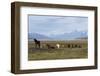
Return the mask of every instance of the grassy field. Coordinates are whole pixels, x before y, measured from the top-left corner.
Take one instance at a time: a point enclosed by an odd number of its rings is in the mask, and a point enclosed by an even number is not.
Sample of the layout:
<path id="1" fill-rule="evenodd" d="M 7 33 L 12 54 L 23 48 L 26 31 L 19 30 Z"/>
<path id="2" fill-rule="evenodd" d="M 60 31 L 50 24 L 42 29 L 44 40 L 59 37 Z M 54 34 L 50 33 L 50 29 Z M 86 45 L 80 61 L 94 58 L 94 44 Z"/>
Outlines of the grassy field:
<path id="1" fill-rule="evenodd" d="M 35 44 L 34 41 L 29 41 L 28 44 L 28 60 L 52 60 L 55 59 L 53 60 L 58 59 L 72 59 L 87 58 L 88 57 L 88 53 L 87 48 L 88 50 L 87 45 L 88 47 L 87 42 L 87 40 L 71 40 L 69 41 L 41 41 L 41 48 L 35 48 Z M 51 44 L 49 45 L 55 46 L 55 49 L 48 49 L 46 45 L 47 44 Z M 78 45 L 76 46 L 78 47 L 74 47 L 70 46 L 72 47 L 68 47 L 68 45 Z M 56 44 L 60 44 L 60 48 L 56 48 Z M 79 47 L 77 46 L 81 46 L 82 47 Z"/>

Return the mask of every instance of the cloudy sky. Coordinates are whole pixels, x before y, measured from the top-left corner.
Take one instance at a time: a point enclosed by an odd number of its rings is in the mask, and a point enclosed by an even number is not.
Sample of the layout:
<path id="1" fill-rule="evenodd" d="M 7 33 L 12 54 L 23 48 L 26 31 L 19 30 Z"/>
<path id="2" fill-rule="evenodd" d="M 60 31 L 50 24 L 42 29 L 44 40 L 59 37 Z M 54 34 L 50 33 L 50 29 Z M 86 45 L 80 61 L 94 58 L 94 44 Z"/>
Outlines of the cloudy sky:
<path id="1" fill-rule="evenodd" d="M 49 36 L 52 35 L 56 35 L 60 34 L 67 33 L 75 31 L 87 31 L 88 29 L 88 18 L 86 17 L 82 17 L 68 16 L 44 16 L 40 15 L 42 16 L 36 15 L 29 15 L 28 20 L 29 18 L 28 22 L 29 20 L 28 24 L 29 22 L 28 28 L 29 26 L 28 32 L 31 33 L 37 33 Z"/>

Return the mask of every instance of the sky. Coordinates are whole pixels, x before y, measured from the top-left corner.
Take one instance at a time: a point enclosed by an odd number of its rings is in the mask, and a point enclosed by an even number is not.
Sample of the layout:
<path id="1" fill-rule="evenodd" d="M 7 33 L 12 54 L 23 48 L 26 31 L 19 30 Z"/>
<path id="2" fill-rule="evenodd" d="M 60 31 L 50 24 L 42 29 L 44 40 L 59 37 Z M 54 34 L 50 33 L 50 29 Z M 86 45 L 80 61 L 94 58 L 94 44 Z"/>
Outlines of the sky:
<path id="1" fill-rule="evenodd" d="M 52 16 L 48 15 L 50 16 L 40 15 L 29 15 L 28 18 L 28 33 L 37 33 L 42 34 L 48 36 L 53 35 L 57 35 L 61 34 L 68 33 L 76 31 L 87 31 L 88 29 L 88 17 L 84 17 L 72 16 Z"/>

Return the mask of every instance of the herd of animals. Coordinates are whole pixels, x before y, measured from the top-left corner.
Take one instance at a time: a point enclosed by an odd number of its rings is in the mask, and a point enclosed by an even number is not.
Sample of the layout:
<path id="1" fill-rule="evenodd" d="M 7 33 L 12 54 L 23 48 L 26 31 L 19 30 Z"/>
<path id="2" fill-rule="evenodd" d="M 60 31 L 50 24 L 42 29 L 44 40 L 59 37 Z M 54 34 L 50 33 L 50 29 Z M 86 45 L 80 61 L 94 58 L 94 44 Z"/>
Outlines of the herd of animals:
<path id="1" fill-rule="evenodd" d="M 48 49 L 54 49 L 58 48 L 58 49 L 62 46 L 58 43 L 57 42 L 56 46 L 50 45 L 48 42 L 46 45 Z M 82 48 L 82 45 L 80 44 L 67 44 L 67 48 Z M 34 40 L 35 44 L 35 48 L 41 48 L 41 42 L 35 38 Z"/>

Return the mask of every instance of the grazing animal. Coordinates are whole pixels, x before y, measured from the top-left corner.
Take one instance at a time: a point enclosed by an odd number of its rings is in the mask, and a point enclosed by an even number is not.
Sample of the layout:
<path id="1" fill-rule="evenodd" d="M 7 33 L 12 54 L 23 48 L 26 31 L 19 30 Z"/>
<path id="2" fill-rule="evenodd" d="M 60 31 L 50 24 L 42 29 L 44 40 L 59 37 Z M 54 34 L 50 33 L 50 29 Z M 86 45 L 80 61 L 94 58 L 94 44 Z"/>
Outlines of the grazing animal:
<path id="1" fill-rule="evenodd" d="M 48 44 L 45 45 L 49 48 L 47 49 L 55 49 L 55 47 Z"/>
<path id="2" fill-rule="evenodd" d="M 35 48 L 40 48 L 40 41 L 35 38 L 34 40 L 35 44 Z"/>
<path id="3" fill-rule="evenodd" d="M 75 46 L 76 49 L 78 47 L 76 43 Z"/>
<path id="4" fill-rule="evenodd" d="M 59 49 L 60 48 L 60 44 L 56 44 L 57 48 Z"/>
<path id="5" fill-rule="evenodd" d="M 69 49 L 71 47 L 69 43 L 68 46 Z"/>

